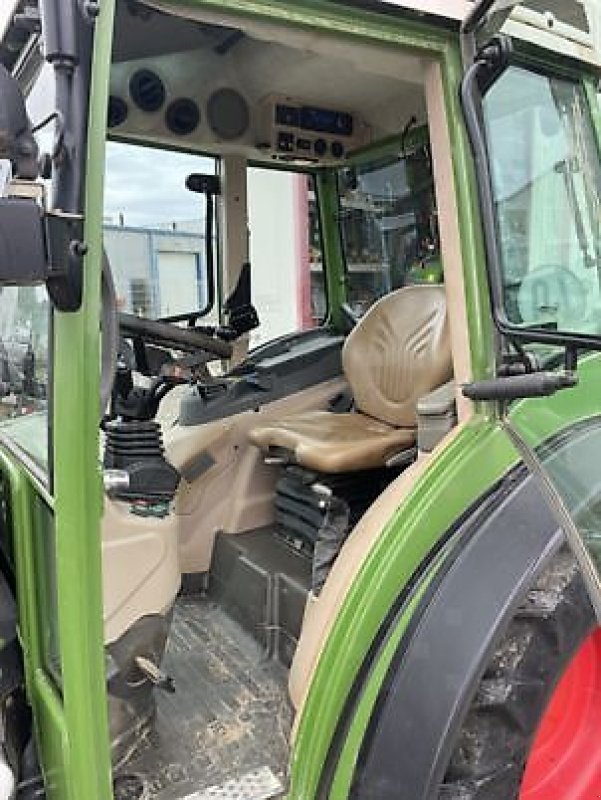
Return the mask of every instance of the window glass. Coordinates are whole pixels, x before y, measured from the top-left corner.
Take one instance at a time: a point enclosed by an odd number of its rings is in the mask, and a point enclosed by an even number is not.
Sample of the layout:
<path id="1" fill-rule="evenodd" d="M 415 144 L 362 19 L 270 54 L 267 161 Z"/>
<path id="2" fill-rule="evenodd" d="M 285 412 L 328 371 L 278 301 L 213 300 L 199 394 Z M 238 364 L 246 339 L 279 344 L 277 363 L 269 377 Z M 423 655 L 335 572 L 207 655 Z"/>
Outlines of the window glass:
<path id="1" fill-rule="evenodd" d="M 313 180 L 310 176 L 292 172 L 251 167 L 247 172 L 249 244 L 252 277 L 252 297 L 259 316 L 260 326 L 250 334 L 250 346 L 254 347 L 283 335 L 309 329 L 321 324 L 326 314 L 327 307 L 324 285 L 320 232 Z"/>
<path id="2" fill-rule="evenodd" d="M 205 257 L 205 200 L 203 195 L 191 193 L 185 186 L 187 175 L 198 172 L 215 174 L 215 160 L 165 149 L 113 142 L 107 142 L 104 220 L 104 245 L 111 266 L 120 310 L 151 318 L 159 318 L 210 310 L 211 290 Z"/>
<path id="3" fill-rule="evenodd" d="M 601 332 L 601 173 L 598 150 L 584 93 L 578 84 L 511 67 L 485 96 L 484 107 L 501 262 L 505 313 L 513 325 L 588 334 Z"/>
<path id="4" fill-rule="evenodd" d="M 0 433 L 12 440 L 41 466 L 47 468 L 48 459 L 47 412 L 48 407 L 50 352 L 49 341 L 50 319 L 50 302 L 44 286 L 28 287 L 0 287 Z M 54 78 L 52 68 L 45 64 L 27 98 L 28 113 L 34 125 L 47 117 L 54 109 Z M 51 151 L 53 139 L 53 128 L 51 124 L 36 134 L 41 152 Z"/>
<path id="5" fill-rule="evenodd" d="M 346 261 L 349 304 L 356 315 L 362 315 L 373 302 L 383 295 L 408 283 L 439 282 L 442 278 L 432 172 L 429 151 L 425 146 L 403 157 L 382 159 L 356 167 L 343 168 L 339 174 L 339 214 L 343 248 Z"/>

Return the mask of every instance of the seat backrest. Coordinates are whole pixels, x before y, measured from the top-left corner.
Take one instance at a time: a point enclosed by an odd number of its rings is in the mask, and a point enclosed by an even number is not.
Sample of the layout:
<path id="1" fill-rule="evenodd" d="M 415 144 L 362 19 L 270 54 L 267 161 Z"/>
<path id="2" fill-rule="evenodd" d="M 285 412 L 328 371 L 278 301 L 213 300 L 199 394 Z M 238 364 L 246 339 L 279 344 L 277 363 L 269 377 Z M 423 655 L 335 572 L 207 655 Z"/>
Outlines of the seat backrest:
<path id="1" fill-rule="evenodd" d="M 439 285 L 422 285 L 401 288 L 383 297 L 372 306 L 348 337 L 343 350 L 343 368 L 352 390 L 356 409 L 393 426 L 412 427 L 417 424 L 416 404 L 419 398 L 452 378 L 451 349 L 447 318 L 445 288 Z"/>

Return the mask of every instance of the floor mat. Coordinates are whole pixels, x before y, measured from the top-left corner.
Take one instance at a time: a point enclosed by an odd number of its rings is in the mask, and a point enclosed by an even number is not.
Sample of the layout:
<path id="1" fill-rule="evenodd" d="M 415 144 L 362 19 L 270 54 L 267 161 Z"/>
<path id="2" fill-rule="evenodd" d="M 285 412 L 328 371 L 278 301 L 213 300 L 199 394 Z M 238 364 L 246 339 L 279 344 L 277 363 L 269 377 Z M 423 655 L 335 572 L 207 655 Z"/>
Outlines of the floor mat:
<path id="1" fill-rule="evenodd" d="M 207 788 L 221 786 L 265 767 L 283 782 L 288 758 L 288 743 L 292 720 L 292 712 L 287 693 L 287 674 L 279 664 L 265 659 L 257 644 L 211 600 L 184 597 L 177 601 L 163 669 L 174 679 L 176 694 L 157 693 L 157 715 L 155 731 L 139 745 L 137 752 L 122 771 L 129 775 L 136 774 L 144 779 L 145 791 L 142 797 L 154 800 L 179 800 Z M 117 781 L 116 800 L 129 800 L 128 791 L 120 792 Z"/>

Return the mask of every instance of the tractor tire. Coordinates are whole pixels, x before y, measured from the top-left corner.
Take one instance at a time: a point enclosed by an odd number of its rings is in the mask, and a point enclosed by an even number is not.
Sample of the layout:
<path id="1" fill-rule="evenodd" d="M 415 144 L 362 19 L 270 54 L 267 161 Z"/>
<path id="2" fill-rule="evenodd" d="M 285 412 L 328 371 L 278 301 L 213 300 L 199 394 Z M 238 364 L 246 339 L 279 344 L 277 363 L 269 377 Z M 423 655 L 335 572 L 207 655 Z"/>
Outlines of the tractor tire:
<path id="1" fill-rule="evenodd" d="M 601 752 L 591 767 L 590 761 L 601 748 L 596 744 L 595 729 L 601 720 L 601 638 L 580 571 L 571 552 L 565 546 L 551 560 L 514 614 L 508 629 L 487 666 L 459 735 L 439 793 L 439 800 L 590 800 L 601 796 Z M 589 780 L 582 780 L 582 769 L 590 771 Z"/>

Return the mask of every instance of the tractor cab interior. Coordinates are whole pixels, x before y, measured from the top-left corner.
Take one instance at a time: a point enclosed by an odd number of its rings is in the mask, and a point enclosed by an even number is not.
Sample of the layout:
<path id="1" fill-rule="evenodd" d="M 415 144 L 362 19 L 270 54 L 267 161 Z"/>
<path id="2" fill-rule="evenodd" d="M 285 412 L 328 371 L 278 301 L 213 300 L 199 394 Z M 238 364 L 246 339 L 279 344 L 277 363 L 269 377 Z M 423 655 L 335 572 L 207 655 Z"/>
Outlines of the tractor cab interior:
<path id="1" fill-rule="evenodd" d="M 182 789 L 215 786 L 262 767 L 284 782 L 294 716 L 301 711 L 323 642 L 358 569 L 388 518 L 441 442 L 467 414 L 456 402 L 455 382 L 464 378 L 466 354 L 459 331 L 465 330 L 454 208 L 441 178 L 449 167 L 441 84 L 437 66 L 403 50 L 183 6 L 118 2 L 111 78 L 105 184 L 104 243 L 120 330 L 114 356 L 114 382 L 101 427 L 106 492 L 103 533 L 105 639 L 109 661 L 109 712 L 117 774 L 143 773 L 157 798 L 171 785 Z"/>

